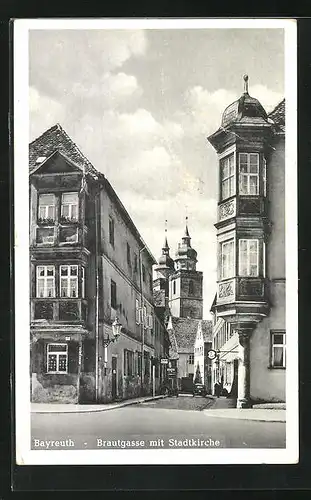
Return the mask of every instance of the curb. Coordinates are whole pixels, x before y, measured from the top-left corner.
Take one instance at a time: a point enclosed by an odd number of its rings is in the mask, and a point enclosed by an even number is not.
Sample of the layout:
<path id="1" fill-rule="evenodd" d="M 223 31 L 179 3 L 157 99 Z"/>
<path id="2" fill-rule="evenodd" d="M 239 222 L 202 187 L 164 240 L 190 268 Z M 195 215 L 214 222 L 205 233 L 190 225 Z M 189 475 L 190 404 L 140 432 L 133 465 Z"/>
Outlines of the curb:
<path id="1" fill-rule="evenodd" d="M 149 401 L 160 399 L 167 397 L 166 395 L 160 395 L 156 396 L 151 396 L 139 401 L 135 400 L 126 400 L 122 402 L 109 406 L 109 402 L 106 408 L 102 406 L 98 408 L 87 409 L 87 405 L 85 405 L 86 408 L 77 409 L 76 411 L 58 410 L 31 410 L 31 413 L 36 414 L 59 414 L 82 413 L 87 413 L 100 412 L 112 410 L 127 406 L 132 405 L 143 403 Z"/>
<path id="2" fill-rule="evenodd" d="M 212 410 L 203 410 L 204 413 L 207 417 L 212 418 L 222 418 L 234 420 L 247 421 L 254 421 L 272 423 L 286 423 L 286 419 L 283 418 L 275 420 L 273 419 L 267 419 L 263 417 L 250 418 L 246 418 L 241 416 L 232 416 L 221 414 L 217 415 L 213 415 L 209 414 L 209 412 L 214 410 L 210 409 Z"/>

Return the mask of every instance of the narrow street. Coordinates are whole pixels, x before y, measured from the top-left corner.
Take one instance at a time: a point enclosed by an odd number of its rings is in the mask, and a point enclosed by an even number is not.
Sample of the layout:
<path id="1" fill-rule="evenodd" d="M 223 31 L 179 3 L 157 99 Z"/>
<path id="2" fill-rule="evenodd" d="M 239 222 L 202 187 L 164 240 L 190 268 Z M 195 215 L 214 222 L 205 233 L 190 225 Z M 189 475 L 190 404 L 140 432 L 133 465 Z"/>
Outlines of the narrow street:
<path id="1" fill-rule="evenodd" d="M 96 449 L 111 446 L 117 448 L 123 447 L 122 441 L 129 440 L 144 441 L 139 446 L 144 448 L 159 447 L 181 446 L 173 440 L 200 440 L 204 441 L 203 447 L 240 448 L 278 448 L 285 447 L 285 423 L 279 422 L 265 422 L 208 417 L 206 413 L 213 405 L 214 401 L 208 398 L 181 396 L 150 401 L 108 411 L 77 413 L 58 413 L 32 414 L 32 449 L 55 449 L 54 444 L 48 443 L 54 441 L 63 441 L 62 447 L 66 449 Z M 127 443 L 126 448 L 132 448 L 138 445 Z M 191 443 L 185 445 L 191 448 Z M 199 446 L 194 442 L 193 447 Z"/>

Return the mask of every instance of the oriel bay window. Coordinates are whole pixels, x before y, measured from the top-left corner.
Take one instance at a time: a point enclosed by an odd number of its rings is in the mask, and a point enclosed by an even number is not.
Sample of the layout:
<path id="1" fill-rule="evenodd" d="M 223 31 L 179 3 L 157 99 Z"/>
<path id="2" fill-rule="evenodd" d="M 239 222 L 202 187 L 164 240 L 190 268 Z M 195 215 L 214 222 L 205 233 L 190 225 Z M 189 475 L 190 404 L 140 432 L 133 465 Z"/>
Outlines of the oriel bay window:
<path id="1" fill-rule="evenodd" d="M 257 277 L 259 274 L 259 243 L 258 239 L 239 239 L 239 276 L 244 276 Z"/>
<path id="2" fill-rule="evenodd" d="M 239 153 L 239 194 L 244 195 L 259 195 L 259 153 Z"/>
<path id="3" fill-rule="evenodd" d="M 220 177 L 221 181 L 220 192 L 220 200 L 224 200 L 236 194 L 235 181 L 235 172 L 234 157 L 234 153 L 220 160 Z"/>
<path id="4" fill-rule="evenodd" d="M 47 373 L 67 373 L 68 359 L 68 345 L 64 343 L 55 343 L 47 345 Z"/>
<path id="5" fill-rule="evenodd" d="M 73 222 L 78 220 L 78 210 L 79 202 L 78 195 L 77 191 L 72 193 L 64 193 L 62 194 L 61 205 L 61 221 L 64 222 L 71 221 Z"/>
<path id="6" fill-rule="evenodd" d="M 235 273 L 235 264 L 234 243 L 234 239 L 229 240 L 225 241 L 220 244 L 220 279 L 225 279 L 233 277 Z"/>
<path id="7" fill-rule="evenodd" d="M 39 298 L 50 298 L 55 297 L 55 266 L 50 266 L 44 265 L 46 266 L 37 266 L 36 287 L 36 296 Z"/>
<path id="8" fill-rule="evenodd" d="M 39 222 L 54 223 L 55 219 L 55 215 L 56 199 L 54 194 L 41 194 L 40 196 L 39 194 L 38 213 L 38 220 Z"/>
<path id="9" fill-rule="evenodd" d="M 61 265 L 60 268 L 60 293 L 61 297 L 78 297 L 78 265 Z"/>

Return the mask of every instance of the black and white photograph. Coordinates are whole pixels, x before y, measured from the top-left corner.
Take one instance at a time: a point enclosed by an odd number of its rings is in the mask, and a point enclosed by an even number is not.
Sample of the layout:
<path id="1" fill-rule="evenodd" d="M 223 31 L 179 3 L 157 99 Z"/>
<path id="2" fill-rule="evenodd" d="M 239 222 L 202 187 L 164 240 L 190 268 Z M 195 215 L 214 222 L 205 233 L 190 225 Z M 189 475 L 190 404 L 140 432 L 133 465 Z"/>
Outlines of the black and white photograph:
<path id="1" fill-rule="evenodd" d="M 16 460 L 18 464 L 125 464 L 298 463 L 298 430 L 297 206 L 296 21 L 288 19 L 92 19 L 22 19 L 14 22 L 14 112 Z"/>

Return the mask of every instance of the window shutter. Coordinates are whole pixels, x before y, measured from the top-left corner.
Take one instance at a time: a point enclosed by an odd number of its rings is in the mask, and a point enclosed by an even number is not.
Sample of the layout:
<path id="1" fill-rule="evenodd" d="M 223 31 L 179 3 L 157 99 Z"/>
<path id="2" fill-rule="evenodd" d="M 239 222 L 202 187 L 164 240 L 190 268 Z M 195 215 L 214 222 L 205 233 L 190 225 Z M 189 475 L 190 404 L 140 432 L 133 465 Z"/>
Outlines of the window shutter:
<path id="1" fill-rule="evenodd" d="M 148 328 L 153 329 L 153 318 L 152 314 L 149 314 L 147 317 Z"/>

